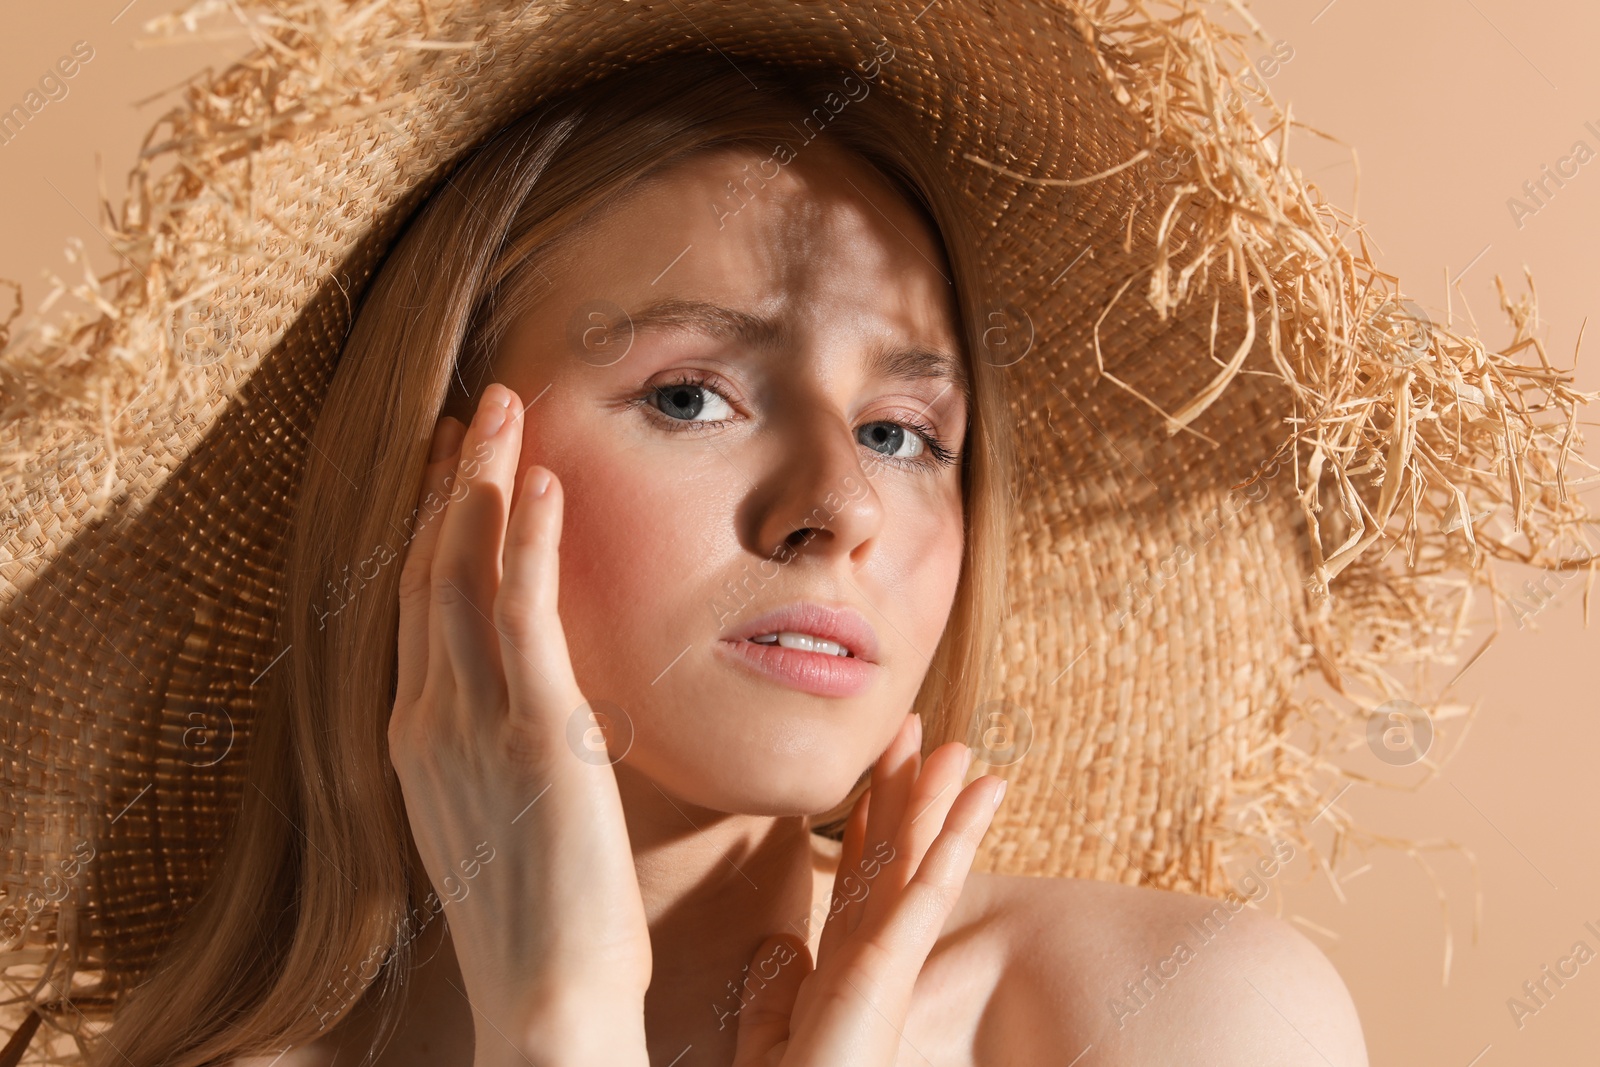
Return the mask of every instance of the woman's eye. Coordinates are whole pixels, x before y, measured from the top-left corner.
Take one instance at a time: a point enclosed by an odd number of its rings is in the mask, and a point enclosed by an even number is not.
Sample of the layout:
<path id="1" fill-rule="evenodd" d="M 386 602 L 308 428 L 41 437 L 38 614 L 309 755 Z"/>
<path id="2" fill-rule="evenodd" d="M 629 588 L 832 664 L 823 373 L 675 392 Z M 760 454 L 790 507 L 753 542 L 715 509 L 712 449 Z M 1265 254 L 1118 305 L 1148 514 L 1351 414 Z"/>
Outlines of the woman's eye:
<path id="1" fill-rule="evenodd" d="M 727 400 L 706 385 L 691 383 L 677 383 L 656 388 L 653 398 L 658 411 L 674 420 L 715 422 L 731 417 L 733 411 Z M 709 416 L 701 421 L 700 416 L 709 410 Z"/>
<path id="2" fill-rule="evenodd" d="M 707 380 L 688 377 L 647 388 L 631 400 L 632 404 L 649 407 L 657 413 L 654 417 L 667 420 L 666 430 L 675 432 L 698 426 L 709 427 L 735 418 L 737 414 L 728 398 Z M 900 421 L 880 420 L 865 424 L 856 431 L 857 441 L 888 459 L 914 466 L 934 468 L 953 465 L 960 457 L 943 444 L 936 430 L 914 419 Z"/>
<path id="3" fill-rule="evenodd" d="M 905 426 L 891 422 L 876 422 L 865 425 L 858 430 L 858 441 L 890 458 L 911 459 L 919 456 L 926 450 L 923 438 L 916 432 L 909 432 Z M 901 452 L 904 446 L 910 446 L 910 451 Z"/>

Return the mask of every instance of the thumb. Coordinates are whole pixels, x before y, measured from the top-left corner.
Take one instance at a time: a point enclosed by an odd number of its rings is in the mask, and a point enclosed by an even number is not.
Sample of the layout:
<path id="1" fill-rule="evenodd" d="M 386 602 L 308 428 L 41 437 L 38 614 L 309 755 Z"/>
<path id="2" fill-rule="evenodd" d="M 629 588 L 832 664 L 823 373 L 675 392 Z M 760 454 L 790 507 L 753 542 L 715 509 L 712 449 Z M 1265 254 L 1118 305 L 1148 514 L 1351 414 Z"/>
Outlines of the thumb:
<path id="1" fill-rule="evenodd" d="M 778 1062 L 789 1038 L 791 1017 L 801 984 L 813 969 L 809 949 L 805 942 L 788 933 L 777 933 L 765 939 L 748 966 L 744 981 L 751 994 L 740 1010 L 734 1062 L 734 1067 L 771 1067 Z"/>

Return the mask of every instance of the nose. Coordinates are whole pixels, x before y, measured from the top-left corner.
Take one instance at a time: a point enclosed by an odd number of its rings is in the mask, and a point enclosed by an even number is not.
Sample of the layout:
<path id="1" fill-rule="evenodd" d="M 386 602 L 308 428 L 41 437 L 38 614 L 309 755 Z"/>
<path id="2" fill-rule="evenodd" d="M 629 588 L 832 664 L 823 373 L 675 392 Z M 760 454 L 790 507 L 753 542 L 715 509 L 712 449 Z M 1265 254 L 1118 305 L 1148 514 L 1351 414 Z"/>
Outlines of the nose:
<path id="1" fill-rule="evenodd" d="M 821 413 L 814 407 L 774 428 L 780 437 L 774 462 L 757 484 L 755 551 L 766 557 L 788 558 L 804 554 L 847 558 L 857 565 L 870 553 L 882 524 L 882 503 L 861 460 L 863 447 L 846 420 L 836 413 Z"/>

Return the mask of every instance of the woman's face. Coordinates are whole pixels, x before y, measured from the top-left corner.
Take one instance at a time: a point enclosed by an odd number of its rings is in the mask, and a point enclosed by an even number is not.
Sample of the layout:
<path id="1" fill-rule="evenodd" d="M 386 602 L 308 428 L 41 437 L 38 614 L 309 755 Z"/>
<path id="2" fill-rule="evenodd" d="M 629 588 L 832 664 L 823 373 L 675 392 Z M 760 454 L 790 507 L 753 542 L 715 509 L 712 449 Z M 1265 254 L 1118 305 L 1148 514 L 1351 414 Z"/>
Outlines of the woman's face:
<path id="1" fill-rule="evenodd" d="M 493 370 L 528 406 L 519 472 L 536 463 L 555 471 L 565 491 L 559 607 L 578 682 L 588 698 L 620 707 L 635 733 L 624 763 L 684 802 L 713 810 L 778 815 L 819 812 L 839 801 L 892 738 L 919 688 L 949 615 L 964 553 L 960 455 L 966 423 L 965 367 L 948 268 L 936 236 L 892 188 L 856 158 L 819 140 L 780 160 L 743 149 L 720 149 L 665 169 L 566 242 L 545 267 L 539 303 L 506 336 Z M 743 640 L 754 625 L 759 635 L 819 628 L 809 620 L 758 625 L 770 611 L 808 603 L 858 617 L 870 638 L 849 637 L 852 658 Z"/>

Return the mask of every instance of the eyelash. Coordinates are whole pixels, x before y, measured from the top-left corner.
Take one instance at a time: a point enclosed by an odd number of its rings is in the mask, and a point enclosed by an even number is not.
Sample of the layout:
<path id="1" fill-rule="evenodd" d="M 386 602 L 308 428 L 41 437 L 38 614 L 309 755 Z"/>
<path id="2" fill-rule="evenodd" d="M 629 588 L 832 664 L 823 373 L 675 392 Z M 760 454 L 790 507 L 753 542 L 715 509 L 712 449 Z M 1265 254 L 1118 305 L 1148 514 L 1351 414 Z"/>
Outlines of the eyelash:
<path id="1" fill-rule="evenodd" d="M 731 399 L 721 390 L 715 388 L 710 377 L 693 372 L 684 372 L 673 379 L 650 387 L 631 402 L 642 407 L 670 432 L 687 432 L 717 426 L 730 420 L 725 419 L 708 422 L 690 422 L 669 417 L 654 407 L 651 401 L 657 396 L 672 389 L 686 386 L 698 388 L 714 393 L 730 403 Z M 878 454 L 882 461 L 907 467 L 932 467 L 953 465 L 957 459 L 956 454 L 946 447 L 932 427 L 915 419 L 904 418 L 896 420 L 873 420 L 899 425 L 914 432 L 923 440 L 928 456 L 920 458 L 901 458 Z"/>

